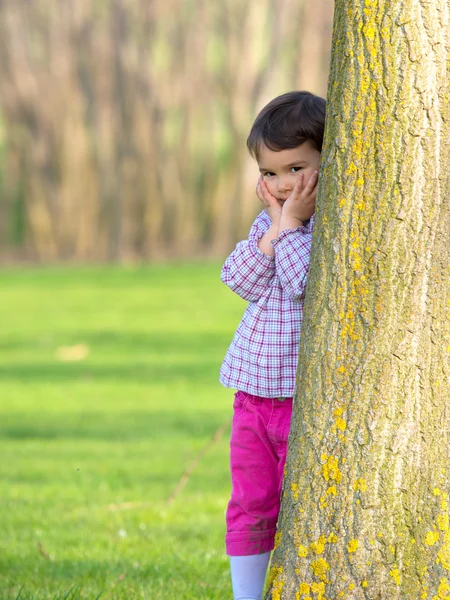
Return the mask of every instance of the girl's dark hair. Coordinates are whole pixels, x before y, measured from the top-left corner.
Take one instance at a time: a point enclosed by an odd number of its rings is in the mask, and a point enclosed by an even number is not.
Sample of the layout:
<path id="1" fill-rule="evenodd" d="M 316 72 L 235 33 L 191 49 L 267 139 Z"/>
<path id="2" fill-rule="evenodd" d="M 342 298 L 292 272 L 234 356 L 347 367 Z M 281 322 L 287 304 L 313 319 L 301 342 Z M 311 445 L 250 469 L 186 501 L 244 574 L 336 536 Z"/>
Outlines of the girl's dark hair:
<path id="1" fill-rule="evenodd" d="M 303 91 L 294 91 L 280 95 L 267 104 L 259 113 L 252 127 L 247 140 L 247 146 L 252 156 L 258 160 L 261 143 L 274 152 L 297 147 L 308 141 L 320 153 L 322 149 L 325 121 L 325 107 L 326 103 L 324 99 L 309 92 Z"/>

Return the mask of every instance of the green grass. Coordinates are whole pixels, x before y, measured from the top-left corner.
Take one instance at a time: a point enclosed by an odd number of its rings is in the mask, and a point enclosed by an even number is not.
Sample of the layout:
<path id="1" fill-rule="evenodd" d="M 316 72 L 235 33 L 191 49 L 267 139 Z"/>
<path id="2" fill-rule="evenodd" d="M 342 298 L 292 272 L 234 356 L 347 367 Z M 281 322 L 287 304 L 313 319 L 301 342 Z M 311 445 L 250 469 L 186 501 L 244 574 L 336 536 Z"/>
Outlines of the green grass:
<path id="1" fill-rule="evenodd" d="M 216 430 L 231 419 L 232 391 L 221 388 L 217 378 L 220 363 L 245 305 L 219 282 L 220 265 L 184 265 L 127 269 L 112 268 L 60 269 L 6 269 L 2 271 L 0 359 L 0 599 L 48 599 L 144 598 L 154 600 L 231 598 L 227 560 L 224 549 L 224 514 L 229 492 L 228 457 L 228 427 L 223 437 L 206 453 L 173 503 L 167 502 L 189 463 L 209 441 Z M 84 360 L 69 362 L 59 359 L 58 349 L 83 343 L 90 351 Z"/>

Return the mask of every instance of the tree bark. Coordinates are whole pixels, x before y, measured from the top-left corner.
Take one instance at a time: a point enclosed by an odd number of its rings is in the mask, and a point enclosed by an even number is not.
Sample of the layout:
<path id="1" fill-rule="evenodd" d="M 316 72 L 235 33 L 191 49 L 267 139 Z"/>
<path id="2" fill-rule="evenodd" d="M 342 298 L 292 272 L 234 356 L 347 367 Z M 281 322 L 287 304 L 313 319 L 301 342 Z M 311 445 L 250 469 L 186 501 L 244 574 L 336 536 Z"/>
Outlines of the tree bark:
<path id="1" fill-rule="evenodd" d="M 450 598 L 450 531 L 449 527 L 450 449 L 449 355 L 450 351 L 449 287 L 450 247 L 449 122 L 450 0 L 336 0 L 326 132 L 316 222 L 300 352 L 296 399 L 277 540 L 266 598 L 276 600 L 396 600 Z"/>

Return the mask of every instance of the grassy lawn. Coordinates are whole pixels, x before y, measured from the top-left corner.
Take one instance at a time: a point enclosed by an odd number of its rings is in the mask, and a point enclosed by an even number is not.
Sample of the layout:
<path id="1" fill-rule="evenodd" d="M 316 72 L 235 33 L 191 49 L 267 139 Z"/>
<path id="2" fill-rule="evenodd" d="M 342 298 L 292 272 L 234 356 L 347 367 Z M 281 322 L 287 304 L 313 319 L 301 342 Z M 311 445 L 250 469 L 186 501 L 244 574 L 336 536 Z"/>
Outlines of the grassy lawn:
<path id="1" fill-rule="evenodd" d="M 34 269 L 3 269 L 0 306 L 0 599 L 47 599 L 145 598 L 154 600 L 227 599 L 232 596 L 224 548 L 224 511 L 229 494 L 228 441 L 233 391 L 223 389 L 218 382 L 219 365 L 245 306 L 219 280 L 219 264 L 138 268 Z M 182 489 L 176 489 L 184 471 L 224 424 L 226 433 L 206 450 Z"/>

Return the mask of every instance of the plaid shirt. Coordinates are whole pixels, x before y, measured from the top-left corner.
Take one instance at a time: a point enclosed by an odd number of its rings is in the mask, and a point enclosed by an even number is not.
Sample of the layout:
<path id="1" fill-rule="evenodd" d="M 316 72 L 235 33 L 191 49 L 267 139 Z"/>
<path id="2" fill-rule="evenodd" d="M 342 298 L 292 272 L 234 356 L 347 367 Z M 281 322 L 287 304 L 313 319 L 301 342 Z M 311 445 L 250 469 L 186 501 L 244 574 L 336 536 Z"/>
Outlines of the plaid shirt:
<path id="1" fill-rule="evenodd" d="M 314 217 L 305 225 L 293 230 L 283 230 L 279 237 L 271 242 L 275 253 L 273 257 L 264 254 L 258 247 L 258 242 L 271 225 L 270 217 L 263 211 L 257 217 L 251 228 L 248 239 L 238 243 L 235 249 L 227 259 L 222 270 L 221 279 L 232 290 L 249 303 L 226 355 L 220 371 L 220 381 L 225 386 L 262 397 L 272 398 L 293 396 L 298 358 L 299 339 L 302 322 L 304 297 L 308 270 Z"/>

